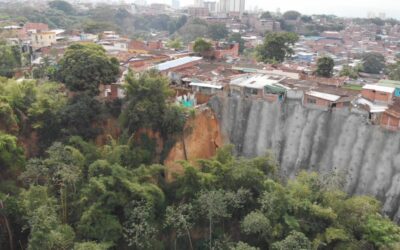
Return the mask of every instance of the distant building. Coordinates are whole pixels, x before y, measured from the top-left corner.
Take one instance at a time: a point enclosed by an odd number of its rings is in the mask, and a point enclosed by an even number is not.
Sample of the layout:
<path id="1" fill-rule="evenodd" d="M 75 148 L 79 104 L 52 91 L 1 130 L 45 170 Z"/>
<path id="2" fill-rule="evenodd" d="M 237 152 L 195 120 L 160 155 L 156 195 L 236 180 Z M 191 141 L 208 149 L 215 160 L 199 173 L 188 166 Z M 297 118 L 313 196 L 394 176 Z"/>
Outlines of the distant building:
<path id="1" fill-rule="evenodd" d="M 220 0 L 219 5 L 219 12 L 228 14 L 231 13 L 240 13 L 240 15 L 242 15 L 245 9 L 245 0 Z"/>
<path id="2" fill-rule="evenodd" d="M 217 11 L 217 2 L 213 1 L 207 1 L 205 2 L 204 3 L 204 7 L 207 8 L 210 13 L 216 13 Z"/>
<path id="3" fill-rule="evenodd" d="M 44 47 L 48 47 L 56 43 L 57 42 L 56 33 L 57 32 L 48 31 L 45 31 L 37 33 L 31 35 L 31 42 L 32 46 L 34 49 L 38 49 Z"/>
<path id="4" fill-rule="evenodd" d="M 209 16 L 210 13 L 209 12 L 208 8 L 202 7 L 189 7 L 188 9 L 188 13 L 190 16 L 197 17 L 202 17 Z"/>
<path id="5" fill-rule="evenodd" d="M 202 0 L 194 0 L 194 7 L 204 7 L 204 1 Z"/>
<path id="6" fill-rule="evenodd" d="M 172 8 L 177 9 L 181 8 L 180 7 L 180 1 L 178 0 L 172 0 L 171 3 Z"/>

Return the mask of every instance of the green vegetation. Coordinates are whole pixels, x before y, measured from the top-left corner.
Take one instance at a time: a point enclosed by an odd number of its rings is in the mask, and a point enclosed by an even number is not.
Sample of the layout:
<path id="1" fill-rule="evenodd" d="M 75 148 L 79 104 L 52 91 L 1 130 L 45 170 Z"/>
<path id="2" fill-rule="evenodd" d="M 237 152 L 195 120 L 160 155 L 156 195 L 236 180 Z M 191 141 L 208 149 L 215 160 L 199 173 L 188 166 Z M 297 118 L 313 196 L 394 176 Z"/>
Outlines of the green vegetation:
<path id="1" fill-rule="evenodd" d="M 353 67 L 346 65 L 345 64 L 339 74 L 341 77 L 344 76 L 348 77 L 352 79 L 357 79 L 359 75 L 359 72 L 362 71 L 362 67 L 361 65 L 359 66 Z"/>
<path id="2" fill-rule="evenodd" d="M 245 46 L 245 41 L 242 37 L 240 33 L 235 33 L 231 35 L 228 39 L 229 42 L 232 42 L 239 43 L 239 52 L 242 53 L 244 52 Z"/>
<path id="3" fill-rule="evenodd" d="M 182 42 L 180 38 L 174 38 L 176 39 L 169 40 L 167 44 L 167 47 L 173 49 L 178 50 L 183 48 Z"/>
<path id="4" fill-rule="evenodd" d="M 362 90 L 362 85 L 352 84 L 345 84 L 343 87 L 343 88 L 351 90 L 360 91 Z"/>
<path id="5" fill-rule="evenodd" d="M 22 61 L 20 49 L 18 46 L 11 46 L 3 44 L 0 41 L 0 76 L 7 77 L 13 77 L 16 71 L 20 66 L 21 68 Z"/>
<path id="6" fill-rule="evenodd" d="M 378 74 L 382 72 L 385 67 L 385 59 L 383 55 L 378 53 L 370 52 L 372 53 L 367 53 L 363 55 L 362 60 L 362 64 L 363 72 L 373 74 Z"/>
<path id="7" fill-rule="evenodd" d="M 301 17 L 301 13 L 300 13 L 296 11 L 288 11 L 283 14 L 283 18 L 286 20 L 297 20 Z"/>
<path id="8" fill-rule="evenodd" d="M 5 207 L 4 213 L 16 228 L 28 228 L 27 239 L 16 230 L 14 237 L 21 239 L 28 249 L 70 249 L 73 245 L 78 249 L 167 249 L 176 247 L 180 249 L 361 249 L 395 249 L 400 239 L 400 227 L 378 213 L 381 208 L 377 200 L 364 196 L 349 197 L 342 190 L 342 176 L 334 174 L 320 176 L 315 173 L 302 172 L 294 180 L 281 180 L 278 176 L 278 166 L 270 156 L 251 159 L 236 158 L 231 154 L 232 147 L 221 148 L 213 159 L 199 161 L 196 167 L 183 161 L 184 173 L 176 176 L 174 181 L 166 183 L 162 175 L 165 169 L 160 165 L 144 165 L 132 167 L 119 160 L 130 155 L 130 151 L 120 151 L 124 145 L 116 145 L 114 141 L 99 148 L 77 137 L 73 137 L 64 143 L 55 142 L 42 158 L 33 158 L 28 161 L 20 178 L 26 186 L 13 196 L 0 195 Z M 4 247 L 9 243 L 5 240 L 0 242 Z M 119 158 L 114 156 L 118 150 Z M 5 157 L 0 153 L 1 160 Z"/>
<path id="9" fill-rule="evenodd" d="M 213 39 L 214 40 L 219 40 L 223 39 L 227 37 L 229 32 L 227 29 L 225 24 L 212 24 L 208 26 L 208 33 L 209 37 Z"/>
<path id="10" fill-rule="evenodd" d="M 316 72 L 315 72 L 317 76 L 326 77 L 332 77 L 334 65 L 334 60 L 330 57 L 320 57 L 322 58 L 318 58 L 317 64 L 317 68 Z"/>
<path id="11" fill-rule="evenodd" d="M 119 61 L 115 58 L 110 58 L 105 54 L 105 50 L 100 46 L 95 44 L 88 44 L 84 45 L 78 44 L 74 44 L 67 49 L 64 56 L 59 63 L 59 69 L 57 73 L 59 80 L 67 86 L 69 90 L 85 92 L 91 95 L 97 95 L 99 86 L 101 84 L 107 84 L 115 82 L 119 73 Z"/>
<path id="12" fill-rule="evenodd" d="M 291 47 L 293 45 L 297 42 L 299 38 L 295 33 L 284 32 L 282 33 L 267 33 L 263 44 L 257 47 L 257 59 L 265 63 L 279 63 L 283 62 L 286 58 L 290 56 L 294 53 Z"/>
<path id="13" fill-rule="evenodd" d="M 212 44 L 201 38 L 198 38 L 195 42 L 193 47 L 193 51 L 201 55 L 202 56 L 207 57 L 212 50 Z"/>
<path id="14" fill-rule="evenodd" d="M 400 61 L 397 61 L 396 63 L 389 65 L 387 69 L 388 71 L 388 75 L 390 80 L 400 81 Z"/>

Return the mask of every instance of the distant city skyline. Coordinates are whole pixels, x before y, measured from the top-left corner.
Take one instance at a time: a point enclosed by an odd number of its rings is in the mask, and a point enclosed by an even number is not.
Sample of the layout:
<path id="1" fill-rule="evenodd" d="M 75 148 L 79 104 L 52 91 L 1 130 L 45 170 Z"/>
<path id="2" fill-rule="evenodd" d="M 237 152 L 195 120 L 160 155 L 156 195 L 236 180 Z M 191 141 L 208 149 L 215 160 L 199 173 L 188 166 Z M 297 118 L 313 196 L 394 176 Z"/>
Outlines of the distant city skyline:
<path id="1" fill-rule="evenodd" d="M 262 1 L 246 0 L 246 10 L 252 10 L 256 7 L 269 11 L 275 12 L 278 8 L 283 12 L 290 10 L 296 10 L 304 14 L 332 14 L 345 17 L 366 17 L 371 13 L 376 13 L 377 17 L 381 13 L 385 13 L 386 17 L 391 17 L 400 19 L 400 0 L 372 0 L 368 1 L 362 0 L 336 0 L 332 1 L 316 0 L 270 0 Z M 193 5 L 194 0 L 181 0 L 180 2 L 181 6 Z M 148 0 L 148 3 L 156 3 L 154 2 L 171 4 L 171 0 Z"/>

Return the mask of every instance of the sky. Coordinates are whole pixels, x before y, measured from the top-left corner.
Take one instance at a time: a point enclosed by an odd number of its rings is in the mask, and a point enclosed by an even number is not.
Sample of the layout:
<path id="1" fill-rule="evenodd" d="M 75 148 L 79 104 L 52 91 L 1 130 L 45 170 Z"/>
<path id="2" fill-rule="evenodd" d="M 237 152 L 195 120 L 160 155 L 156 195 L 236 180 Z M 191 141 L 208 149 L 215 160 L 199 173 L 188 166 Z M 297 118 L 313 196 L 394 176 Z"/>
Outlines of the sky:
<path id="1" fill-rule="evenodd" d="M 366 17 L 369 12 L 379 13 L 384 12 L 388 18 L 389 17 L 400 19 L 400 0 L 246 0 L 246 9 L 252 9 L 256 6 L 265 10 L 276 11 L 279 7 L 282 12 L 289 10 L 296 10 L 304 14 L 333 14 L 345 17 Z M 180 0 L 182 6 L 193 4 L 193 0 Z M 171 0 L 148 0 L 148 3 L 157 2 L 169 3 Z"/>

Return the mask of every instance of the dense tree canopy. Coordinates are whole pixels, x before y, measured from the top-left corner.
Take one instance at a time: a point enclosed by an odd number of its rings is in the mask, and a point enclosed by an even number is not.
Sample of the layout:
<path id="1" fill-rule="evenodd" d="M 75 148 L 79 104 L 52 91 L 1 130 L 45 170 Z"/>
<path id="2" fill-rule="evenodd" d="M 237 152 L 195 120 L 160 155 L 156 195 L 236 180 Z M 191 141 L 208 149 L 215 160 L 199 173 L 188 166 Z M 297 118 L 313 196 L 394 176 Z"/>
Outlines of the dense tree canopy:
<path id="1" fill-rule="evenodd" d="M 61 82 L 65 83 L 68 88 L 72 91 L 77 91 L 86 92 L 87 94 L 94 95 L 98 93 L 98 88 L 100 84 L 109 84 L 115 82 L 119 73 L 119 64 L 117 59 L 108 57 L 105 53 L 105 51 L 101 46 L 93 44 L 74 44 L 67 49 L 63 58 L 59 63 L 58 77 Z"/>
<path id="2" fill-rule="evenodd" d="M 177 106 L 167 103 L 167 98 L 172 94 L 168 86 L 168 81 L 165 77 L 159 76 L 157 72 L 153 71 L 146 73 L 137 78 L 133 74 L 129 74 L 126 80 L 126 106 L 121 115 L 122 126 L 130 133 L 132 133 L 140 128 L 151 128 L 161 132 L 165 135 L 170 135 L 183 130 L 185 119 L 184 113 Z"/>
<path id="3" fill-rule="evenodd" d="M 67 14 L 69 14 L 71 15 L 75 13 L 75 10 L 71 4 L 65 1 L 61 0 L 57 0 L 49 2 L 49 6 L 52 8 L 62 11 Z"/>
<path id="4" fill-rule="evenodd" d="M 21 68 L 21 55 L 20 48 L 17 46 L 13 46 L 2 44 L 0 41 L 0 76 L 9 77 L 9 78 L 13 77 L 15 72 L 17 71 L 20 66 Z"/>
<path id="5" fill-rule="evenodd" d="M 265 63 L 279 63 L 284 61 L 286 57 L 290 56 L 294 53 L 292 47 L 298 40 L 298 36 L 294 33 L 282 32 L 284 33 L 267 33 L 263 44 L 257 47 L 257 59 Z"/>
<path id="6" fill-rule="evenodd" d="M 296 11 L 288 11 L 283 14 L 283 18 L 287 20 L 296 20 L 301 17 L 301 13 L 300 13 Z"/>
<path id="7" fill-rule="evenodd" d="M 334 60 L 330 57 L 322 57 L 318 59 L 317 64 L 317 68 L 316 73 L 318 76 L 327 77 L 331 77 L 333 73 L 334 64 Z"/>
<path id="8" fill-rule="evenodd" d="M 227 37 L 229 32 L 225 24 L 212 24 L 208 26 L 208 33 L 209 37 L 213 39 L 214 40 L 219 40 L 223 39 Z"/>
<path id="9" fill-rule="evenodd" d="M 388 66 L 388 75 L 391 80 L 400 81 L 400 61 L 397 61 L 397 62 Z"/>
<path id="10" fill-rule="evenodd" d="M 203 56 L 207 56 L 212 50 L 212 45 L 211 43 L 207 41 L 202 38 L 198 38 L 195 42 L 193 47 L 193 51 L 197 53 L 198 53 Z"/>
<path id="11" fill-rule="evenodd" d="M 383 55 L 378 53 L 376 53 L 370 52 L 372 53 L 367 53 L 363 55 L 362 60 L 363 72 L 368 73 L 374 74 L 378 74 L 382 72 L 382 71 L 385 67 L 385 59 Z"/>

